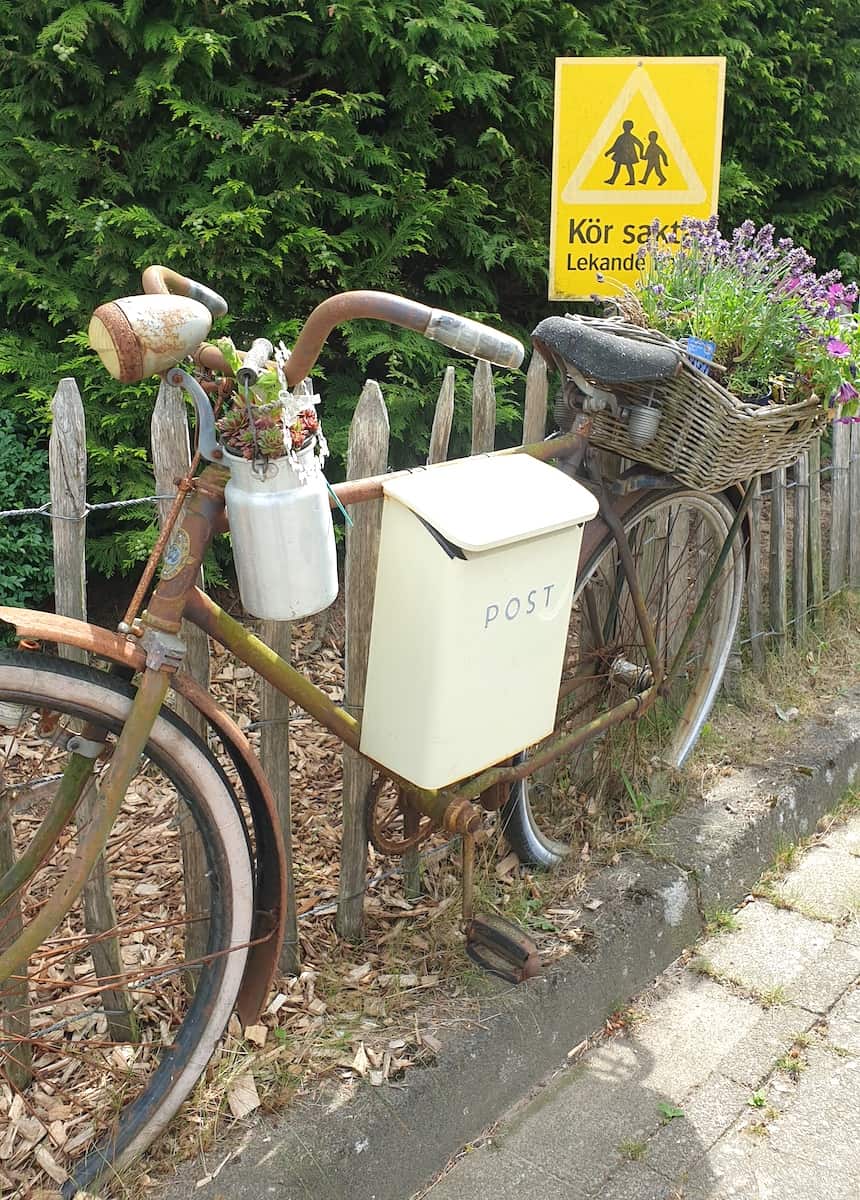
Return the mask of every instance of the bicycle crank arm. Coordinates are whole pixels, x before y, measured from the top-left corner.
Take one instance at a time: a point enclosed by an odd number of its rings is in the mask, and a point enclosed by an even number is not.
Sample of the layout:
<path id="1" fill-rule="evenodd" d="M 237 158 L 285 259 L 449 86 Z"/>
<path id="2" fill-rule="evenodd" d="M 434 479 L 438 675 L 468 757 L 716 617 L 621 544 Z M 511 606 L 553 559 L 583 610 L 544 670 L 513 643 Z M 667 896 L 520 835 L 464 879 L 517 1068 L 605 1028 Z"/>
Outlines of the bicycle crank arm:
<path id="1" fill-rule="evenodd" d="M 468 921 L 465 928 L 466 952 L 471 961 L 486 971 L 497 976 L 510 983 L 517 984 L 540 974 L 542 967 L 537 946 L 527 934 L 515 925 L 498 916 L 477 916 Z"/>

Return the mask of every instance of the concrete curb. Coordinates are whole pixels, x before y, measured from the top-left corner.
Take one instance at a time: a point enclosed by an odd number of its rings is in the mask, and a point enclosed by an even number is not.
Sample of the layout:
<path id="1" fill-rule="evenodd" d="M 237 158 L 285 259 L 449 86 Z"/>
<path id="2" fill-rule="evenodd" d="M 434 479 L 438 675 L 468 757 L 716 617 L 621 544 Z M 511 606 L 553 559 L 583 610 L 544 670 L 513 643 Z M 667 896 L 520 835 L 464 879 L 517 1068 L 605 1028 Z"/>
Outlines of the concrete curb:
<path id="1" fill-rule="evenodd" d="M 402 1200 L 427 1184 L 448 1159 L 565 1060 L 566 1052 L 602 1025 L 607 1015 L 647 985 L 699 936 L 709 909 L 732 906 L 744 897 L 781 845 L 811 834 L 819 818 L 838 803 L 860 774 L 860 688 L 851 688 L 811 725 L 801 730 L 791 753 L 740 771 L 720 782 L 704 801 L 669 821 L 661 831 L 656 859 L 627 854 L 618 866 L 601 872 L 589 889 L 589 898 L 603 902 L 583 917 L 593 934 L 585 952 L 576 952 L 542 978 L 483 999 L 479 1017 L 449 1036 L 434 1067 L 409 1072 L 402 1087 L 359 1087 L 348 1103 L 338 1105 L 329 1093 L 294 1103 L 277 1121 L 262 1121 L 246 1131 L 242 1149 L 207 1186 L 194 1186 L 203 1172 L 184 1166 L 164 1193 L 164 1200 L 198 1196 L 203 1200 L 255 1200 L 270 1195 L 285 1200 Z"/>

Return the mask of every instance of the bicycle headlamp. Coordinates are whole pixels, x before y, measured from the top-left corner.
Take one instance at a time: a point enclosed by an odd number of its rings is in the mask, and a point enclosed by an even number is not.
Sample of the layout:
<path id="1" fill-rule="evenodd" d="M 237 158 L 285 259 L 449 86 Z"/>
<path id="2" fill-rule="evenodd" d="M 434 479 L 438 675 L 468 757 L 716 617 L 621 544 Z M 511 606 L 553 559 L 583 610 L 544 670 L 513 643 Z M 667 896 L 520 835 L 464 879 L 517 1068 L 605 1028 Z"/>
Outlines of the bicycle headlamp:
<path id="1" fill-rule="evenodd" d="M 200 301 L 167 293 L 126 297 L 101 305 L 93 312 L 88 331 L 89 341 L 108 371 L 115 379 L 125 383 L 137 382 L 171 368 L 192 353 L 208 335 L 212 322 L 212 313 Z"/>

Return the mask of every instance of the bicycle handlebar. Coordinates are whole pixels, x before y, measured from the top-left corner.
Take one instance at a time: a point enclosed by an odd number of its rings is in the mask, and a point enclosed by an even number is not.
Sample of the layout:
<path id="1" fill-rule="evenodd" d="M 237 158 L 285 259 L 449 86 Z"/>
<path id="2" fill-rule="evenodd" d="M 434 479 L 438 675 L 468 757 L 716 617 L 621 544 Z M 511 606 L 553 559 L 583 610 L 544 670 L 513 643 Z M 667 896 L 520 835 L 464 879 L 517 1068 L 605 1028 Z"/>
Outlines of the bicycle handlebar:
<path id="1" fill-rule="evenodd" d="M 411 329 L 430 339 L 476 358 L 482 358 L 499 366 L 517 368 L 523 360 L 524 348 L 518 340 L 481 323 L 392 294 L 372 291 L 352 291 L 328 298 L 313 310 L 297 338 L 285 368 L 287 382 L 294 387 L 311 372 L 326 339 L 335 326 L 353 319 L 377 319 Z M 203 343 L 193 355 L 195 362 L 208 369 L 221 373 L 232 373 L 220 350 L 210 343 Z"/>
<path id="2" fill-rule="evenodd" d="M 90 341 L 113 376 L 128 383 L 168 370 L 191 353 L 200 365 L 221 373 L 233 374 L 218 348 L 202 341 L 208 334 L 212 318 L 227 313 L 227 302 L 212 289 L 162 266 L 152 265 L 143 272 L 144 296 L 127 297 L 99 306 L 90 323 Z M 523 360 L 524 348 L 518 340 L 476 321 L 388 293 L 372 291 L 353 291 L 330 297 L 315 308 L 299 334 L 285 368 L 287 382 L 293 387 L 309 375 L 330 332 L 338 324 L 358 318 L 373 318 L 408 328 L 451 348 L 502 367 L 517 368 Z M 265 366 L 266 358 L 258 339 L 247 366 L 240 371 L 248 381 Z"/>
<path id="3" fill-rule="evenodd" d="M 295 343 L 286 368 L 288 382 L 294 386 L 309 374 L 328 335 L 335 326 L 346 321 L 361 318 L 374 318 L 414 330 L 428 338 L 477 358 L 482 358 L 502 367 L 519 367 L 524 355 L 524 347 L 516 339 L 475 321 L 392 294 L 373 291 L 351 291 L 327 299 L 313 310 Z"/>
<path id="4" fill-rule="evenodd" d="M 212 289 L 178 273 L 168 268 L 158 265 L 152 265 L 144 270 L 142 277 L 143 289 L 146 294 L 172 294 L 184 296 L 199 301 L 208 309 L 214 318 L 225 315 L 228 311 L 227 301 Z"/>

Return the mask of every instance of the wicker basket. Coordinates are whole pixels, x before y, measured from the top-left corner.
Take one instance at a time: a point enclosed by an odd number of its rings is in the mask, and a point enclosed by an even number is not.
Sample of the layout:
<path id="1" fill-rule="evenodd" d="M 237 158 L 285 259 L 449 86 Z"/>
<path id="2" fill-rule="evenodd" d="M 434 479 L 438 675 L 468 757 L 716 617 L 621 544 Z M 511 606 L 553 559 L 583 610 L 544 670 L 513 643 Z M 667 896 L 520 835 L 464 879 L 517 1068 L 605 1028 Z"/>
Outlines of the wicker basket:
<path id="1" fill-rule="evenodd" d="M 653 330 L 639 328 L 615 319 L 576 317 L 594 327 L 635 339 L 676 347 L 681 357 L 681 369 L 675 378 L 660 382 L 658 397 L 661 415 L 655 436 L 645 447 L 637 446 L 630 439 L 625 415 L 616 418 L 608 409 L 594 414 L 591 442 L 597 446 L 672 475 L 690 486 L 709 492 L 719 492 L 734 483 L 792 463 L 827 422 L 818 399 L 814 396 L 799 403 L 760 406 L 743 403 L 716 381 L 693 366 L 678 343 Z M 650 397 L 652 385 L 612 386 L 622 405 L 642 403 Z"/>

